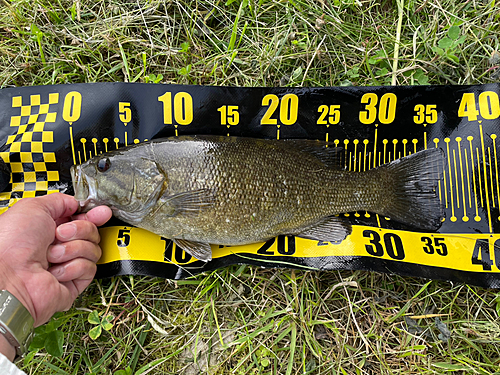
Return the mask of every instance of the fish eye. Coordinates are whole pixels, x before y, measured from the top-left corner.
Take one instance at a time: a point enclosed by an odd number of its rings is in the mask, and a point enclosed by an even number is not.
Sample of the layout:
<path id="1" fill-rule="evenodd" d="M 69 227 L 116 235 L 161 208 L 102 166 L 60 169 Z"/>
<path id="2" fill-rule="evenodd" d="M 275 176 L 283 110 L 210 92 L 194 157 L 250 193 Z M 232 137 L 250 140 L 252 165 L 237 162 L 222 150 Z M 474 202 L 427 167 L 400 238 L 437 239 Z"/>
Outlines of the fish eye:
<path id="1" fill-rule="evenodd" d="M 111 164 L 109 158 L 102 158 L 98 161 L 97 166 L 98 171 L 103 172 L 107 171 L 110 168 Z"/>

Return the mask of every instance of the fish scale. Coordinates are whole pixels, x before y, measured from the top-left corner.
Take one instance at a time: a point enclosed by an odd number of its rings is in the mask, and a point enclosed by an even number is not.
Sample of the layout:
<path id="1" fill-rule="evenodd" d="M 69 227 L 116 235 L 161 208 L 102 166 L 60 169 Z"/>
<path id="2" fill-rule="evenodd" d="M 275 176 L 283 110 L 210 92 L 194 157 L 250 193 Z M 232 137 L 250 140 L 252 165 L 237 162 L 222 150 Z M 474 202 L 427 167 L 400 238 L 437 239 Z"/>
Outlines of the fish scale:
<path id="1" fill-rule="evenodd" d="M 233 137 L 193 136 L 157 140 L 100 155 L 72 169 L 76 197 L 88 209 L 98 204 L 108 204 L 118 218 L 173 240 L 198 259 L 207 260 L 211 257 L 209 244 L 238 245 L 264 241 L 280 234 L 291 234 L 324 241 L 342 241 L 352 230 L 348 219 L 334 215 L 347 212 L 365 210 L 384 215 L 421 229 L 438 229 L 444 213 L 436 193 L 437 183 L 441 177 L 442 153 L 437 150 L 426 150 L 365 172 L 349 172 L 339 168 L 335 160 L 339 150 L 328 146 L 325 142 L 303 140 L 283 141 Z"/>

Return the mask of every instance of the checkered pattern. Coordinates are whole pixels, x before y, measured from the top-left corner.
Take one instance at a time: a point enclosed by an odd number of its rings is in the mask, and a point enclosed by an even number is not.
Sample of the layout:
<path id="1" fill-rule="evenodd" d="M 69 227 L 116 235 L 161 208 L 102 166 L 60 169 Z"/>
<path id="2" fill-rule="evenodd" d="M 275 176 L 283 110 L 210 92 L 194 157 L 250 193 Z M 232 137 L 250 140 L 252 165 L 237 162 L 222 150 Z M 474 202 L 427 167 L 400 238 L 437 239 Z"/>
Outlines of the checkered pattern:
<path id="1" fill-rule="evenodd" d="M 11 185 L 4 192 L 0 193 L 0 213 L 5 211 L 19 199 L 27 197 L 32 197 L 49 194 L 58 191 L 56 185 L 59 180 L 59 175 L 56 164 L 55 152 L 44 152 L 44 143 L 53 143 L 53 132 L 44 129 L 46 123 L 55 123 L 57 112 L 51 112 L 51 106 L 59 103 L 59 93 L 50 93 L 48 97 L 48 103 L 42 103 L 41 95 L 30 95 L 29 105 L 23 105 L 23 97 L 17 96 L 12 98 L 12 107 L 18 114 L 11 116 L 10 127 L 17 127 L 17 133 L 8 137 L 6 145 L 10 146 L 8 150 L 0 153 L 0 157 L 7 163 L 9 163 L 12 171 Z"/>

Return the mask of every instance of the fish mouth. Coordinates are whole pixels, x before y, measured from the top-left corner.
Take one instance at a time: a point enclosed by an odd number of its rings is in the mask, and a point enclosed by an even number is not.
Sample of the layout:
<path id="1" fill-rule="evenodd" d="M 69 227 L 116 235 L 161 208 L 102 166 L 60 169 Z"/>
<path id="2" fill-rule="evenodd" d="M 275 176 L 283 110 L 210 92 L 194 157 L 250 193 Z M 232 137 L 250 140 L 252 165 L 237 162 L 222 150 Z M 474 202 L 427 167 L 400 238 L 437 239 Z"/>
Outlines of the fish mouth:
<path id="1" fill-rule="evenodd" d="M 80 206 L 78 212 L 87 212 L 94 207 L 98 206 L 95 185 L 94 181 L 84 174 L 80 165 L 75 165 L 70 168 L 71 175 L 75 196 L 74 194 L 75 199 L 79 202 Z"/>

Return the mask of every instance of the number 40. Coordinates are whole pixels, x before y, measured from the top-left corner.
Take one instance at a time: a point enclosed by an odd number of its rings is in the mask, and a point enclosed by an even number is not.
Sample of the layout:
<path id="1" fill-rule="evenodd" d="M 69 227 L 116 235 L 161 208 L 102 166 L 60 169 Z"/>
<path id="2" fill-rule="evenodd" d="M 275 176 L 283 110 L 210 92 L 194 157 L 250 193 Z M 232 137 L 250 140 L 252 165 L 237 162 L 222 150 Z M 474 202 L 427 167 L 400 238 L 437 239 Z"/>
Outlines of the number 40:
<path id="1" fill-rule="evenodd" d="M 491 271 L 494 261 L 491 259 L 490 246 L 488 239 L 478 239 L 475 244 L 471 260 L 472 264 L 481 265 L 484 271 Z M 498 269 L 500 269 L 500 240 L 496 240 L 493 245 L 494 251 L 495 264 Z"/>

